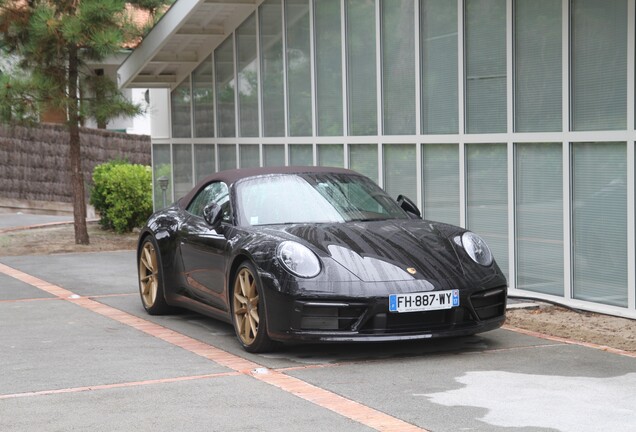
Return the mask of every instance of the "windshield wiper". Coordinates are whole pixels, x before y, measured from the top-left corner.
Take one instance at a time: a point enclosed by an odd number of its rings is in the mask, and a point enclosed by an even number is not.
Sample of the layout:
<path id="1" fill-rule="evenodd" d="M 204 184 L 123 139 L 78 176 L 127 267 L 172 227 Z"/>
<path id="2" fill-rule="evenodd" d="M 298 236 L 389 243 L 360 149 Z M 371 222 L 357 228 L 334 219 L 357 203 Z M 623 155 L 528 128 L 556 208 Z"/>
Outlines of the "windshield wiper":
<path id="1" fill-rule="evenodd" d="M 390 219 L 388 218 L 352 218 L 354 219 L 349 219 L 348 222 L 361 222 L 378 221 L 382 221 Z"/>

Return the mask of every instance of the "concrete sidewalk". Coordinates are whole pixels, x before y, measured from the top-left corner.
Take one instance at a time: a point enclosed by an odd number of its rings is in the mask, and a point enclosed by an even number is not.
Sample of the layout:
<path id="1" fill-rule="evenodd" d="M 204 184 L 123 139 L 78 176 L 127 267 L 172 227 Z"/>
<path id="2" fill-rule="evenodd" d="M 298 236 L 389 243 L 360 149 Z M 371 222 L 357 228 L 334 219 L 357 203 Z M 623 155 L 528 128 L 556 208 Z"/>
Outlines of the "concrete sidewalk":
<path id="1" fill-rule="evenodd" d="M 388 430 L 411 431 L 504 431 L 514 427 L 524 431 L 633 431 L 636 414 L 636 358 L 574 343 L 532 336 L 504 329 L 471 337 L 403 343 L 286 346 L 273 353 L 252 356 L 241 349 L 230 325 L 192 313 L 153 317 L 144 313 L 137 290 L 137 275 L 134 251 L 14 257 L 0 257 L 0 365 L 0 431 L 62 430 L 153 431 L 311 431 L 322 430 L 345 431 Z"/>
<path id="2" fill-rule="evenodd" d="M 35 225 L 39 225 L 57 223 L 73 223 L 73 216 L 62 216 L 40 215 L 21 213 L 0 213 L 0 231 L 15 228 L 23 228 Z"/>

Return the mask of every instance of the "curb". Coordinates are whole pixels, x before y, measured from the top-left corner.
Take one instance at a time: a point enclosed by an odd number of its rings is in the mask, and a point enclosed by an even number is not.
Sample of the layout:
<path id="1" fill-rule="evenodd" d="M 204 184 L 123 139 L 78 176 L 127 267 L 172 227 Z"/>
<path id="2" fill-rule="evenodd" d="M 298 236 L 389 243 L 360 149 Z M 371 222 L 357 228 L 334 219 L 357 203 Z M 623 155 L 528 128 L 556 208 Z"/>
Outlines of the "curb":
<path id="1" fill-rule="evenodd" d="M 0 234 L 2 234 L 19 231 L 25 231 L 34 229 L 51 227 L 65 225 L 74 224 L 73 220 L 68 221 L 52 222 L 47 223 L 30 225 L 0 229 Z M 96 218 L 92 219 L 86 219 L 86 223 L 93 222 L 97 222 L 100 220 Z"/>

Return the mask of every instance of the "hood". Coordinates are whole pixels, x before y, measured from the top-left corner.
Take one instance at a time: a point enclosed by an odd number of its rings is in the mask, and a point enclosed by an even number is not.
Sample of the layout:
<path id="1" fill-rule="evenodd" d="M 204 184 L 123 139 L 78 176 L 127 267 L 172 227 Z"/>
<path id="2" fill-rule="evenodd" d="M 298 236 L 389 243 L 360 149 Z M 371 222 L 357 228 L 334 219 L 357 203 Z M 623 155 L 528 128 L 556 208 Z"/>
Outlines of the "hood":
<path id="1" fill-rule="evenodd" d="M 426 280 L 434 282 L 463 276 L 462 267 L 451 242 L 433 223 L 421 220 L 395 220 L 338 223 L 334 224 L 292 225 L 284 227 L 284 231 L 309 243 L 316 249 L 323 252 L 362 280 L 372 282 L 407 280 Z"/>

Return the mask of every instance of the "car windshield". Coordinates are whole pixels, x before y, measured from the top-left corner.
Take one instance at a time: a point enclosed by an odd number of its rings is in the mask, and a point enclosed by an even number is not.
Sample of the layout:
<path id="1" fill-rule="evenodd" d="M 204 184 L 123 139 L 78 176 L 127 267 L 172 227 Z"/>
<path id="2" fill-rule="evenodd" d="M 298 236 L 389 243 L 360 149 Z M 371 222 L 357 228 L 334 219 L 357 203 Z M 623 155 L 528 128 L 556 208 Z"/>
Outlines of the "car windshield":
<path id="1" fill-rule="evenodd" d="M 305 174 L 277 174 L 243 180 L 236 184 L 237 206 L 240 226 L 303 223 L 336 223 L 340 222 L 380 220 L 397 218 L 405 219 L 409 216 L 382 189 L 365 177 L 357 175 L 325 173 L 309 173 Z"/>

